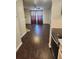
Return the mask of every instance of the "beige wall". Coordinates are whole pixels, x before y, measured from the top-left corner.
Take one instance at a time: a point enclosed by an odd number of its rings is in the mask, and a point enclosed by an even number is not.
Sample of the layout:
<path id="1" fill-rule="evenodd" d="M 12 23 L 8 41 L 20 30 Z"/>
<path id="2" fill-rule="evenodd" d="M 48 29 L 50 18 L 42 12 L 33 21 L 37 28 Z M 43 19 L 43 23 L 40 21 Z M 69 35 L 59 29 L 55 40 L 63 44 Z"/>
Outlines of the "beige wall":
<path id="1" fill-rule="evenodd" d="M 61 0 L 52 0 L 52 6 L 51 13 L 52 11 L 51 18 L 51 28 L 62 28 L 62 23 L 61 10 Z"/>
<path id="2" fill-rule="evenodd" d="M 30 15 L 31 15 L 29 10 L 25 10 L 25 20 L 26 24 L 31 24 L 31 19 Z"/>
<path id="3" fill-rule="evenodd" d="M 50 24 L 51 18 L 51 9 L 45 9 L 43 12 L 44 18 L 43 19 L 43 23 L 46 24 Z M 30 11 L 29 10 L 25 10 L 25 17 L 26 19 L 25 20 L 26 24 L 31 24 L 31 22 Z"/>
<path id="4" fill-rule="evenodd" d="M 16 9 L 17 9 L 16 13 L 17 11 L 17 16 L 19 20 L 21 28 L 21 35 L 26 32 L 25 24 L 25 20 L 24 9 L 23 4 L 23 0 L 18 0 L 16 4 Z"/>
<path id="5" fill-rule="evenodd" d="M 17 0 L 16 5 L 16 47 L 17 49 L 21 42 L 21 37 L 22 37 L 25 32 L 26 34 L 25 21 L 24 9 L 23 4 L 23 0 Z"/>
<path id="6" fill-rule="evenodd" d="M 43 23 L 46 24 L 50 24 L 51 18 L 51 9 L 45 9 L 43 13 L 44 14 L 44 18 Z"/>
<path id="7" fill-rule="evenodd" d="M 57 18 L 51 21 L 52 22 L 51 27 L 52 28 L 62 28 L 62 21 L 61 17 L 59 18 Z"/>
<path id="8" fill-rule="evenodd" d="M 16 17 L 16 49 L 21 42 L 21 40 L 20 33 L 21 35 L 20 30 L 20 25 L 18 21 L 18 17 Z"/>
<path id="9" fill-rule="evenodd" d="M 49 47 L 51 47 L 51 36 L 52 28 L 62 28 L 62 22 L 61 9 L 61 0 L 52 0 L 52 4 L 51 13 L 51 24 L 50 29 L 49 42 Z"/>

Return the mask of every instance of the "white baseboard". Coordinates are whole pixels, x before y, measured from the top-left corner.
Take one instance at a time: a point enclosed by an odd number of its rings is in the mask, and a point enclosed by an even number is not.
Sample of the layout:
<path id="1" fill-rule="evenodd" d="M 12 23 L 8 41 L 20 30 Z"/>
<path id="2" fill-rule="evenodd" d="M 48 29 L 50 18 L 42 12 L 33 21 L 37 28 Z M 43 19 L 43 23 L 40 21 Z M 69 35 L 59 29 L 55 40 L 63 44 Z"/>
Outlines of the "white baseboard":
<path id="1" fill-rule="evenodd" d="M 51 39 L 49 39 L 49 43 L 48 44 L 49 48 L 51 48 Z"/>
<path id="2" fill-rule="evenodd" d="M 24 32 L 21 36 L 21 39 L 26 33 L 28 32 Z"/>
<path id="3" fill-rule="evenodd" d="M 16 49 L 16 53 L 22 44 L 22 42 L 21 42 Z"/>
<path id="4" fill-rule="evenodd" d="M 22 34 L 21 37 L 22 38 L 26 33 L 30 31 L 28 28 L 27 31 Z"/>
<path id="5" fill-rule="evenodd" d="M 51 40 L 52 42 L 51 37 L 51 31 L 52 31 L 50 27 L 50 29 L 49 40 L 49 41 L 48 45 L 50 49 L 51 47 Z"/>
<path id="6" fill-rule="evenodd" d="M 31 30 L 27 29 L 28 30 L 19 37 L 22 38 L 26 33 L 30 31 Z M 17 52 L 18 50 L 22 44 L 22 42 L 21 42 L 16 49 Z"/>
<path id="7" fill-rule="evenodd" d="M 30 31 L 31 30 L 27 30 L 26 32 L 22 34 L 20 38 L 22 38 L 26 33 Z M 21 42 L 16 49 L 17 52 L 18 50 L 22 44 L 22 42 Z"/>

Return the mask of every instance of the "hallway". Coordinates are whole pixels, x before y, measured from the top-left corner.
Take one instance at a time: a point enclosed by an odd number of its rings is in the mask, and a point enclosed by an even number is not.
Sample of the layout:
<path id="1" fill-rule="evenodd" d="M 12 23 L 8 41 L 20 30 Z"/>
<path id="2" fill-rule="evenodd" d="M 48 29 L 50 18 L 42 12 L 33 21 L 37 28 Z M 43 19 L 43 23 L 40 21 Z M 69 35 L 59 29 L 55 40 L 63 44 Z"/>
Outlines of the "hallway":
<path id="1" fill-rule="evenodd" d="M 49 39 L 49 35 L 50 25 L 45 24 L 43 25 L 26 25 L 27 28 L 31 30 L 25 34 L 25 35 L 22 39 L 22 43 L 23 43 L 19 49 L 16 54 L 16 59 L 53 59 L 53 55 L 51 51 L 48 46 Z"/>

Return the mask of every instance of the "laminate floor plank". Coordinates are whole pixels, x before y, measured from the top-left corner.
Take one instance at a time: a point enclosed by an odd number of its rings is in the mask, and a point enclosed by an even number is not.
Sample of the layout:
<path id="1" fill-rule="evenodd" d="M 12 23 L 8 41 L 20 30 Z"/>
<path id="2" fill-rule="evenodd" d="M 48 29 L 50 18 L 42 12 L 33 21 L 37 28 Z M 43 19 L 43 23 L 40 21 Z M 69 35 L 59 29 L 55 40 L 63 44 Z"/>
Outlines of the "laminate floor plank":
<path id="1" fill-rule="evenodd" d="M 48 46 L 49 38 L 49 34 L 50 26 L 48 25 L 28 25 L 26 26 L 29 30 L 30 28 L 30 32 L 26 33 L 22 39 L 22 44 L 18 51 L 17 51 L 16 55 L 16 59 L 53 59 L 53 53 L 52 55 L 51 51 Z"/>

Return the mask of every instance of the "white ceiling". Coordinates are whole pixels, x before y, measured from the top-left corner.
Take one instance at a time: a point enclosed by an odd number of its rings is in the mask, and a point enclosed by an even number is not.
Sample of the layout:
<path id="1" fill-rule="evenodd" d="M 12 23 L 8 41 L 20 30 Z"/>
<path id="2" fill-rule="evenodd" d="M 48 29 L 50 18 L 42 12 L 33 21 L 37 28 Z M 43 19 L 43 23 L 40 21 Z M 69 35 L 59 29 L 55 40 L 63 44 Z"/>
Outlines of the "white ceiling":
<path id="1" fill-rule="evenodd" d="M 27 9 L 31 9 L 35 8 L 35 6 L 38 8 L 46 9 L 51 8 L 52 2 L 52 0 L 24 0 L 23 4 L 24 2 L 24 8 Z"/>

